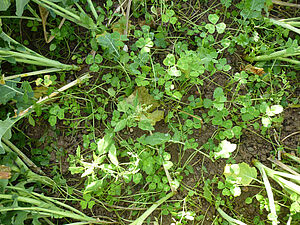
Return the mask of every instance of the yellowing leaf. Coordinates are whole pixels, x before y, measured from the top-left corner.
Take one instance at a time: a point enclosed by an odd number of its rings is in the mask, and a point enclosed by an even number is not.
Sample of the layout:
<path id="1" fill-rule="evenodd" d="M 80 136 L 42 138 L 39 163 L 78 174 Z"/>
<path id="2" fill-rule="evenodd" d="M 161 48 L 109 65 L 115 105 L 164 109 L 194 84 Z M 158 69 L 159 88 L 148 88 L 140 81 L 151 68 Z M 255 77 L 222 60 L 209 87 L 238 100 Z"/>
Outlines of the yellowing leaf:
<path id="1" fill-rule="evenodd" d="M 39 86 L 41 87 L 35 87 L 34 90 L 34 96 L 37 100 L 38 99 L 44 95 L 46 95 L 48 90 L 48 88 L 43 86 Z"/>
<path id="2" fill-rule="evenodd" d="M 150 106 L 150 107 L 148 110 L 148 112 L 150 112 L 152 111 L 160 105 L 148 92 L 148 90 L 144 87 L 138 87 L 126 100 L 127 103 L 132 104 L 133 104 L 134 100 L 136 97 L 137 95 L 138 102 L 143 105 Z"/>
<path id="3" fill-rule="evenodd" d="M 11 177 L 11 171 L 10 167 L 4 166 L 5 165 L 0 165 L 0 179 L 10 179 Z"/>
<path id="4" fill-rule="evenodd" d="M 151 113 L 149 113 L 145 116 L 152 121 L 152 122 L 153 127 L 156 123 L 157 122 L 163 119 L 164 119 L 164 111 L 160 110 L 156 110 Z"/>

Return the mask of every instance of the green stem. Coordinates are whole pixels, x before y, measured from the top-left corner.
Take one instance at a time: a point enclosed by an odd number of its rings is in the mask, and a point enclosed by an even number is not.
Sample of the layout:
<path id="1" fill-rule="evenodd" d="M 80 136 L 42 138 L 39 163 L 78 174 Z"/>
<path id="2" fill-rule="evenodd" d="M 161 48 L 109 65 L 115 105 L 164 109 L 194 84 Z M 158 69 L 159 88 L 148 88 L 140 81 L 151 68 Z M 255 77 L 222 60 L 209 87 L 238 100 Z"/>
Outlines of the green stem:
<path id="1" fill-rule="evenodd" d="M 45 173 L 30 160 L 27 156 L 12 143 L 8 140 L 6 138 L 2 137 L 2 141 L 11 149 L 16 153 L 17 153 L 18 156 L 30 167 L 42 174 L 45 175 Z"/>
<path id="2" fill-rule="evenodd" d="M 171 192 L 168 194 L 167 195 L 156 202 L 147 210 L 137 219 L 133 222 L 129 224 L 131 225 L 142 225 L 145 219 L 159 206 L 174 195 L 174 192 Z"/>
<path id="3" fill-rule="evenodd" d="M 68 211 L 63 211 L 60 209 L 56 210 L 48 209 L 40 207 L 6 207 L 0 209 L 0 212 L 17 211 L 28 211 L 39 212 L 43 213 L 44 212 L 49 213 L 49 215 L 55 215 L 63 217 L 66 217 L 81 221 L 87 221 L 91 223 L 102 223 L 99 221 L 91 217 L 84 216 L 78 215 Z"/>
<path id="4" fill-rule="evenodd" d="M 218 206 L 217 210 L 221 216 L 231 224 L 232 224 L 236 225 L 234 224 L 243 225 L 248 225 L 244 223 L 231 217 L 227 214 L 220 208 Z"/>
<path id="5" fill-rule="evenodd" d="M 266 173 L 265 169 L 266 167 L 257 160 L 254 160 L 253 163 L 260 171 L 262 176 L 267 193 L 267 194 L 269 201 L 269 205 L 270 211 L 273 215 L 272 218 L 272 225 L 277 225 L 277 216 L 276 211 L 274 198 L 271 186 Z"/>
<path id="6" fill-rule="evenodd" d="M 278 60 L 284 61 L 288 62 L 292 64 L 300 65 L 300 61 L 291 59 L 289 58 L 282 57 L 278 57 Z"/>
<path id="7" fill-rule="evenodd" d="M 246 60 L 251 62 L 256 61 L 265 61 L 275 59 L 279 57 L 295 56 L 300 54 L 300 47 L 297 47 L 294 52 L 295 53 L 286 53 L 289 51 L 286 49 L 279 51 L 266 55 L 264 55 L 253 57 L 246 56 L 245 59 Z"/>
<path id="8" fill-rule="evenodd" d="M 4 59 L 5 61 L 5 57 L 14 57 L 14 58 L 17 62 L 21 62 L 31 64 L 43 66 L 51 66 L 65 70 L 78 70 L 79 68 L 78 66 L 72 65 L 67 65 L 54 60 L 49 59 L 42 56 L 28 55 L 30 54 L 6 50 L 0 50 L 1 59 Z"/>
<path id="9" fill-rule="evenodd" d="M 94 15 L 96 22 L 98 19 L 98 15 L 94 6 L 91 0 L 87 0 L 88 3 L 91 10 L 93 14 L 93 17 Z"/>
<path id="10" fill-rule="evenodd" d="M 16 16 L 0 16 L 0 18 L 4 19 L 8 18 L 8 19 L 12 18 L 10 19 L 21 19 L 34 20 L 39 22 L 43 22 L 42 21 L 40 18 L 30 17 L 20 16 L 22 17 Z"/>
<path id="11" fill-rule="evenodd" d="M 4 77 L 4 81 L 9 80 L 11 80 L 16 78 L 21 77 L 21 78 L 31 76 L 44 74 L 49 73 L 58 72 L 63 70 L 59 68 L 50 68 L 48 69 L 47 69 L 36 71 L 25 73 L 15 75 L 7 76 L 9 77 Z"/>
<path id="12" fill-rule="evenodd" d="M 274 24 L 290 30 L 298 34 L 300 34 L 300 29 L 299 29 L 295 27 L 290 24 L 276 20 L 267 18 L 266 20 Z"/>
<path id="13" fill-rule="evenodd" d="M 38 4 L 46 5 L 45 6 L 45 8 L 49 8 L 57 12 L 58 12 L 64 16 L 61 17 L 65 17 L 67 15 L 76 20 L 80 21 L 80 17 L 79 16 L 64 8 L 52 2 L 45 0 L 32 0 Z"/>

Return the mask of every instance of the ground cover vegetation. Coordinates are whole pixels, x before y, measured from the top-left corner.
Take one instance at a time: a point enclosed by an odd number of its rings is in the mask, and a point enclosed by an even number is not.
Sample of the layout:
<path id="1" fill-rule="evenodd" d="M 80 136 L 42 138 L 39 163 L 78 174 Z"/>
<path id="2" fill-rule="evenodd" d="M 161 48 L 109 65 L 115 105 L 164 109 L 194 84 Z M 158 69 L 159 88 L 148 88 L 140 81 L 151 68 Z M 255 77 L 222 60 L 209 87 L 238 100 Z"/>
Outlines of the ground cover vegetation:
<path id="1" fill-rule="evenodd" d="M 162 0 L 55 0 L 0 0 L 0 141 L 0 224 L 132 224 L 173 224 L 299 224 L 300 220 L 299 72 L 300 6 L 296 1 L 254 0 L 180 0 L 176 1 Z"/>

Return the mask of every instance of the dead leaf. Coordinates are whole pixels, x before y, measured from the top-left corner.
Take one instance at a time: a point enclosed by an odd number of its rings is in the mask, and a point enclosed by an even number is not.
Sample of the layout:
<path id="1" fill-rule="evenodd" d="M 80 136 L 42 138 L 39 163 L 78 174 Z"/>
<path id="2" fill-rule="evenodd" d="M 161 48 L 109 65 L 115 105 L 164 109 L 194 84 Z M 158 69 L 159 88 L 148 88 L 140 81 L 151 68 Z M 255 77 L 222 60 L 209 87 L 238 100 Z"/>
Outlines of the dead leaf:
<path id="1" fill-rule="evenodd" d="M 3 165 L 0 165 L 0 179 L 10 179 L 11 177 L 11 168 Z"/>
<path id="2" fill-rule="evenodd" d="M 123 35 L 125 31 L 126 27 L 126 22 L 127 24 L 126 17 L 124 16 L 122 16 L 119 20 L 112 25 L 112 28 L 113 32 L 117 32 L 121 34 L 119 35 Z M 130 29 L 130 20 L 129 22 L 128 29 Z M 130 33 L 130 31 L 127 32 Z"/>
<path id="3" fill-rule="evenodd" d="M 38 99 L 44 95 L 46 95 L 48 91 L 48 88 L 43 86 L 38 86 L 40 87 L 35 87 L 34 90 L 34 96 L 37 100 Z"/>
<path id="4" fill-rule="evenodd" d="M 159 102 L 154 99 L 154 97 L 149 94 L 147 89 L 144 87 L 138 87 L 126 100 L 127 103 L 132 104 L 133 104 L 134 100 L 136 97 L 137 95 L 138 102 L 143 105 L 150 106 L 150 108 L 146 111 L 150 112 L 152 111 L 160 105 Z"/>
<path id="5" fill-rule="evenodd" d="M 146 117 L 153 122 L 150 123 L 154 126 L 156 123 L 157 122 L 158 122 L 163 119 L 164 119 L 164 111 L 160 110 L 156 110 L 151 113 L 147 113 L 146 116 Z"/>
<path id="6" fill-rule="evenodd" d="M 265 75 L 265 72 L 263 68 L 261 68 L 255 67 L 250 64 L 249 64 L 245 66 L 244 71 L 250 72 L 257 75 L 262 76 L 264 73 Z"/>
<path id="7" fill-rule="evenodd" d="M 4 77 L 5 79 L 4 75 L 2 75 L 0 80 L 0 84 L 3 84 L 4 86 L 5 82 L 5 81 Z"/>

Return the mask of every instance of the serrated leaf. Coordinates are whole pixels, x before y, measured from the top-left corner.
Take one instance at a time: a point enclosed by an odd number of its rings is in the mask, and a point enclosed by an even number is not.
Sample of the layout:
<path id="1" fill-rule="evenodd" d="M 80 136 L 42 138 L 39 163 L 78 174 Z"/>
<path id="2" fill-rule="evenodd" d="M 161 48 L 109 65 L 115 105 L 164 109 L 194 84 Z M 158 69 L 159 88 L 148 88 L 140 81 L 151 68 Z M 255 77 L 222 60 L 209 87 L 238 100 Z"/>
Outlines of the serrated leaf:
<path id="1" fill-rule="evenodd" d="M 97 36 L 97 41 L 101 46 L 102 48 L 107 49 L 109 54 L 114 54 L 118 57 L 120 56 L 120 52 L 119 54 L 120 47 L 123 47 L 124 45 L 124 43 L 119 39 L 121 38 L 119 33 L 117 32 L 113 33 L 106 33 Z"/>
<path id="2" fill-rule="evenodd" d="M 252 167 L 250 167 L 247 163 L 243 162 L 244 163 L 236 164 L 227 164 L 224 169 L 224 173 L 223 173 L 227 180 L 232 183 L 239 184 L 246 186 L 250 184 L 253 179 L 256 179 L 257 175 L 257 171 L 256 168 Z"/>
<path id="3" fill-rule="evenodd" d="M 243 19 L 256 18 L 260 18 L 261 16 L 261 12 L 265 5 L 265 1 L 267 0 L 246 0 L 237 5 L 238 7 L 238 8 L 242 9 L 241 13 L 240 14 L 245 18 Z"/>

